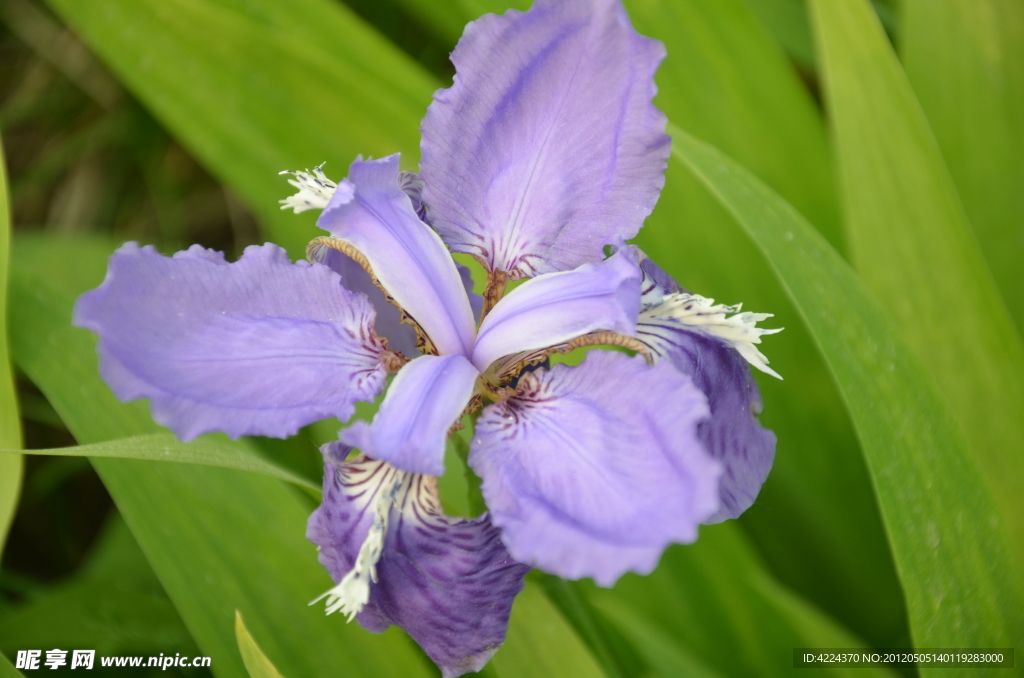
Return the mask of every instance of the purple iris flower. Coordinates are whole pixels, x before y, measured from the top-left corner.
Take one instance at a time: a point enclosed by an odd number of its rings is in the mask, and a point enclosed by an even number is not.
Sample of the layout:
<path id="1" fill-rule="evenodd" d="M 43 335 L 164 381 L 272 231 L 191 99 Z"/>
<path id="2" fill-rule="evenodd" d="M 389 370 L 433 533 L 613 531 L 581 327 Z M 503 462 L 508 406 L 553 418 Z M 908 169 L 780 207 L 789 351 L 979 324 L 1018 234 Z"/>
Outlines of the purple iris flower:
<path id="1" fill-rule="evenodd" d="M 512 603 L 530 566 L 610 587 L 624 572 L 649 573 L 668 544 L 694 541 L 699 526 L 737 516 L 753 503 L 774 459 L 775 436 L 756 421 L 762 404 L 747 363 L 774 375 L 758 348 L 764 318 L 686 291 L 626 239 L 635 236 L 659 196 L 670 147 L 663 114 L 653 106 L 654 73 L 665 53 L 662 45 L 635 32 L 618 0 L 538 0 L 530 11 L 485 16 L 469 25 L 452 56 L 457 72 L 453 87 L 436 93 L 424 119 L 420 175 L 399 171 L 398 156 L 353 162 L 344 181 L 334 184 L 319 170 L 293 173 L 298 192 L 283 207 L 323 210 L 317 225 L 329 233 L 310 242 L 306 261 L 294 262 L 277 246 L 250 247 L 235 264 L 198 245 L 167 258 L 150 248 L 127 243 L 112 256 L 105 283 L 78 300 L 74 323 L 98 333 L 101 374 L 122 400 L 149 398 L 154 418 L 186 441 L 206 432 L 283 437 L 320 418 L 350 419 L 355 404 L 388 390 L 372 422 L 356 421 L 322 450 L 325 461 L 323 503 L 309 519 L 308 535 L 337 585 L 325 594 L 328 612 L 341 611 L 375 633 L 397 623 L 414 637 L 447 677 L 480 669 L 503 642 Z M 444 515 L 435 479 L 444 473 L 445 440 L 467 413 L 476 419 L 468 463 L 480 477 L 488 512 L 471 520 Z M 471 294 L 472 281 L 450 252 L 469 253 L 489 274 L 483 298 Z M 551 355 L 602 345 L 576 366 L 548 365 Z M 527 279 L 506 295 L 508 282 Z"/>

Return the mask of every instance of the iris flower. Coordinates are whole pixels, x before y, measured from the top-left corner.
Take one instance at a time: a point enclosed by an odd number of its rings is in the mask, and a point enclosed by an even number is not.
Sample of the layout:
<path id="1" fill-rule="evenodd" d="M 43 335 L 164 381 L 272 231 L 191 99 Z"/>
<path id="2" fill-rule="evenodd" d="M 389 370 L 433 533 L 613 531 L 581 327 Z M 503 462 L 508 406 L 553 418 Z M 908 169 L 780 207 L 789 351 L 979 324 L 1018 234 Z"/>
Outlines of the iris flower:
<path id="1" fill-rule="evenodd" d="M 417 641 L 448 677 L 480 669 L 503 642 L 513 601 L 531 566 L 570 579 L 589 577 L 608 587 L 626 572 L 649 573 L 668 544 L 694 541 L 699 526 L 737 516 L 753 502 L 772 464 L 776 437 L 756 421 L 762 403 L 747 364 L 773 374 L 757 347 L 764 317 L 687 292 L 626 239 L 635 236 L 658 199 L 670 148 L 663 114 L 653 106 L 654 72 L 665 54 L 661 43 L 635 33 L 618 0 L 538 0 L 530 11 L 485 16 L 469 24 L 452 57 L 457 73 L 452 87 L 436 93 L 424 119 L 420 175 L 399 171 L 399 157 L 355 161 L 337 185 L 320 170 L 293 173 L 298 192 L 283 207 L 323 210 L 317 224 L 329 234 L 311 241 L 305 261 L 293 262 L 274 244 L 248 248 L 237 263 L 196 245 L 169 258 L 130 242 L 113 254 L 104 283 L 78 300 L 75 323 L 98 334 L 102 376 L 122 400 L 149 398 L 154 418 L 186 440 L 207 432 L 285 437 L 317 419 L 352 417 L 355 402 L 374 399 L 392 380 L 373 422 L 356 421 L 322 450 L 325 460 L 323 503 L 310 518 L 308 532 L 336 586 L 325 594 L 328 612 L 341 611 L 375 633 L 397 623 Z M 480 478 L 488 512 L 475 518 L 447 517 L 440 507 L 436 478 L 444 473 L 445 441 L 467 414 L 476 418 L 467 462 Z M 452 251 L 474 256 L 488 273 L 483 297 L 474 296 L 468 272 L 452 259 Z M 577 365 L 550 364 L 550 356 L 582 347 L 596 347 Z"/>

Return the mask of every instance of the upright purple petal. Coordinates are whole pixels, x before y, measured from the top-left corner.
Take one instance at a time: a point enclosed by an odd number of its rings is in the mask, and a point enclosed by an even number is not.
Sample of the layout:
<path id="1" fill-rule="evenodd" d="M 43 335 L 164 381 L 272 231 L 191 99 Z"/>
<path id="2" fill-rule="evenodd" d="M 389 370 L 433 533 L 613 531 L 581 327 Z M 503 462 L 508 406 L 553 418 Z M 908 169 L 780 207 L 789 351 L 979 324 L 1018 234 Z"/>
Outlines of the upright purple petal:
<path id="1" fill-rule="evenodd" d="M 411 198 L 401 189 L 397 155 L 373 161 L 357 160 L 351 165 L 348 178 L 341 182 L 318 221 L 318 226 L 355 248 L 368 262 L 378 280 L 388 293 L 423 329 L 440 354 L 462 353 L 468 355 L 472 348 L 475 329 L 473 314 L 459 273 L 451 256 L 438 235 L 417 216 Z"/>
<path id="2" fill-rule="evenodd" d="M 396 492 L 381 557 L 376 566 L 377 581 L 371 585 L 368 604 L 357 617 L 362 627 L 380 633 L 393 624 L 404 628 L 448 678 L 479 670 L 503 643 L 514 598 L 523 587 L 523 577 L 530 568 L 512 560 L 486 514 L 472 520 L 445 516 L 440 509 L 434 477 L 408 474 Z M 348 447 L 327 445 L 323 503 L 309 519 L 308 538 L 320 547 L 319 558 L 336 582 L 341 580 L 352 568 L 361 545 L 373 521 L 372 503 L 377 499 L 380 486 L 393 478 L 394 469 L 383 463 L 362 457 L 347 463 L 343 459 Z"/>
<path id="3" fill-rule="evenodd" d="M 383 347 L 373 333 L 374 312 L 366 298 L 343 289 L 339 276 L 323 265 L 289 261 L 285 251 L 271 244 L 248 247 L 239 262 L 227 264 L 222 254 L 195 246 L 168 259 L 151 248 L 128 243 L 112 255 L 104 284 L 79 298 L 75 311 L 75 324 L 99 334 L 100 373 L 121 400 L 150 398 L 154 418 L 186 441 L 209 431 L 223 431 L 232 436 L 249 435 L 289 436 L 306 424 L 329 417 L 350 418 L 356 401 L 372 399 L 384 387 L 386 372 L 379 362 Z"/>
<path id="4" fill-rule="evenodd" d="M 707 396 L 711 417 L 698 425 L 698 436 L 710 455 L 722 463 L 724 470 L 719 487 L 721 509 L 705 521 L 710 524 L 737 517 L 753 504 L 771 469 L 775 455 L 776 437 L 773 432 L 762 427 L 757 418 L 763 408 L 763 402 L 746 360 L 726 341 L 702 333 L 657 311 L 666 303 L 664 295 L 684 292 L 677 282 L 642 252 L 637 250 L 645 276 L 643 285 L 645 308 L 638 321 L 637 338 L 649 347 L 654 355 L 668 358 L 675 367 L 692 378 L 697 387 Z"/>
<path id="5" fill-rule="evenodd" d="M 372 424 L 357 422 L 340 433 L 341 440 L 373 458 L 387 462 L 404 471 L 439 476 L 444 472 L 444 453 L 448 430 L 459 420 L 473 393 L 478 372 L 464 356 L 457 354 L 446 356 L 424 355 L 406 364 L 397 374 Z"/>
<path id="6" fill-rule="evenodd" d="M 640 302 L 640 270 L 625 253 L 617 253 L 599 264 L 585 264 L 573 271 L 548 274 L 528 281 L 515 289 L 499 302 L 481 324 L 472 359 L 475 366 L 483 372 L 496 359 L 509 354 L 555 345 L 597 330 L 606 330 L 627 335 L 634 334 Z"/>
<path id="7" fill-rule="evenodd" d="M 706 400 L 690 380 L 666 362 L 649 367 L 642 357 L 601 350 L 591 351 L 580 367 L 559 366 L 526 374 L 520 379 L 515 396 L 486 408 L 478 421 L 468 463 L 483 480 L 482 489 L 494 523 L 502 529 L 502 538 L 514 558 L 565 578 L 592 577 L 599 585 L 610 586 L 627 570 L 645 574 L 653 570 L 664 548 L 671 543 L 694 541 L 698 525 L 718 510 L 719 463 L 709 457 L 697 437 L 697 424 L 708 415 Z"/>
<path id="8" fill-rule="evenodd" d="M 453 250 L 477 255 L 493 270 L 504 270 L 516 278 L 569 269 L 602 259 L 602 247 L 618 238 L 634 237 L 653 208 L 663 185 L 671 139 L 664 134 L 666 118 L 651 102 L 656 90 L 652 76 L 666 53 L 661 43 L 635 33 L 619 0 L 537 0 L 529 12 L 508 11 L 503 16 L 487 15 L 469 24 L 451 57 L 457 72 L 452 88 L 436 92 L 423 123 L 421 174 L 425 182 L 424 198 L 430 219 Z"/>

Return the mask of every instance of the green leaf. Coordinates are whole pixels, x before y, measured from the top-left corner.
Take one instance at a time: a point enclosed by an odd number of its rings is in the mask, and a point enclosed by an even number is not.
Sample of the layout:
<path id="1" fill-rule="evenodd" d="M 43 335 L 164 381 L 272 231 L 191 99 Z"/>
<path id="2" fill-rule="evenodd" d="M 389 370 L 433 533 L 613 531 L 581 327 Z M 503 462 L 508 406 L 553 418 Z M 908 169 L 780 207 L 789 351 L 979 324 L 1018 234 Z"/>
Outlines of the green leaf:
<path id="1" fill-rule="evenodd" d="M 689 662 L 726 676 L 791 676 L 793 647 L 866 647 L 863 641 L 777 582 L 767 571 L 735 522 L 702 527 L 699 539 L 691 545 L 669 547 L 656 570 L 645 577 L 627 575 L 610 591 L 590 586 L 589 597 L 597 607 L 630 638 L 642 636 L 644 627 L 654 626 L 663 637 L 674 638 L 679 650 L 678 656 L 665 658 L 652 657 L 655 648 L 644 642 L 634 644 L 654 669 L 669 662 Z M 632 618 L 641 619 L 640 627 L 629 626 Z M 627 609 L 627 617 L 617 617 L 616 610 Z M 891 675 L 886 669 L 874 675 Z"/>
<path id="2" fill-rule="evenodd" d="M 790 587 L 813 601 L 877 647 L 896 646 L 907 634 L 901 595 L 869 477 L 840 396 L 800 316 L 775 279 L 763 257 L 728 212 L 683 167 L 671 164 L 658 206 L 636 241 L 688 289 L 728 303 L 742 302 L 746 310 L 775 313 L 770 326 L 787 329 L 765 340 L 764 350 L 786 381 L 758 378 L 765 405 L 761 421 L 779 436 L 775 465 L 755 505 L 740 519 L 776 574 Z M 656 102 L 675 123 L 731 153 L 811 219 L 833 244 L 843 243 L 832 175 L 832 161 L 820 113 L 776 44 L 741 0 L 637 0 L 627 3 L 637 30 L 663 40 L 669 53 L 658 74 L 659 93 Z"/>
<path id="3" fill-rule="evenodd" d="M 1024 495 L 1024 468 L 1019 455 L 1024 446 L 1024 347 L 989 272 L 931 130 L 882 29 L 867 0 L 814 0 L 811 5 L 838 151 L 840 175 L 853 260 L 865 283 L 895 319 L 902 335 L 946 398 L 992 488 L 1024 566 L 1024 511 L 1020 511 L 1020 497 Z"/>
<path id="4" fill-rule="evenodd" d="M 523 676 L 572 676 L 576 678 L 606 678 L 590 652 L 556 608 L 532 582 L 528 583 L 515 600 L 505 643 L 491 661 L 495 672 L 503 678 L 517 678 Z"/>
<path id="5" fill-rule="evenodd" d="M 235 610 L 235 632 L 239 650 L 250 678 L 282 678 L 281 674 L 266 656 L 248 631 L 240 611 Z"/>
<path id="6" fill-rule="evenodd" d="M 712 147 L 675 128 L 673 155 L 685 163 L 726 205 L 765 254 L 807 322 L 844 395 L 867 458 L 907 601 L 913 639 L 917 647 L 1019 646 L 1024 640 L 1024 610 L 1019 606 L 1024 585 L 995 502 L 948 409 L 916 357 L 857 275 L 795 210 L 748 171 Z"/>
<path id="7" fill-rule="evenodd" d="M 803 67 L 810 69 L 814 69 L 814 47 L 805 5 L 802 0 L 745 0 L 765 26 L 784 48 L 791 58 Z"/>
<path id="8" fill-rule="evenodd" d="M 0 647 L 6 651 L 28 648 L 91 648 L 103 655 L 168 652 L 195 655 L 198 651 L 186 628 L 120 516 L 115 513 L 104 528 L 84 566 L 70 578 L 56 585 L 31 594 L 26 602 L 3 610 L 0 614 Z"/>
<path id="9" fill-rule="evenodd" d="M 0 678 L 24 678 L 24 676 L 21 672 L 17 670 L 7 657 L 0 653 Z"/>
<path id="10" fill-rule="evenodd" d="M 10 238 L 11 227 L 5 162 L 2 143 L 0 143 L 0 448 L 18 449 L 22 447 L 19 412 L 12 371 L 8 352 L 7 327 L 7 287 Z M 0 459 L 0 551 L 1 555 L 16 510 L 21 485 L 23 460 L 20 455 L 2 455 Z"/>
<path id="11" fill-rule="evenodd" d="M 303 257 L 305 244 L 315 236 L 310 215 L 301 218 L 279 209 L 278 200 L 293 192 L 278 171 L 301 169 L 327 160 L 329 175 L 340 179 L 357 154 L 381 157 L 401 150 L 407 166 L 413 167 L 418 157 L 418 125 L 437 83 L 418 66 L 370 28 L 341 3 L 324 0 L 294 0 L 284 3 L 267 0 L 105 0 L 83 3 L 72 0 L 51 0 L 50 4 L 146 105 L 211 171 L 236 190 L 261 219 L 273 241 L 287 248 L 294 257 Z"/>
<path id="12" fill-rule="evenodd" d="M 212 668 L 218 676 L 245 676 L 233 631 L 234 609 L 247 613 L 269 656 L 289 675 L 383 675 L 428 676 L 425 662 L 399 630 L 373 636 L 305 605 L 332 583 L 316 560 L 315 549 L 304 537 L 309 505 L 274 478 L 222 468 L 123 459 L 95 458 L 93 464 L 203 653 L 214 658 Z M 42 390 L 79 441 L 88 443 L 157 431 L 142 403 L 119 404 L 99 379 L 93 337 L 69 326 L 72 299 L 50 288 L 46 280 L 16 266 L 12 278 L 12 311 L 21 321 L 12 328 L 12 352 L 18 365 Z"/>
<path id="13" fill-rule="evenodd" d="M 1020 267 L 1020 254 L 1024 245 L 1024 56 L 1024 4 L 1016 0 L 903 0 L 900 49 L 907 75 L 930 123 L 984 254 L 1019 331 L 1024 335 L 1024 267 Z"/>
<path id="14" fill-rule="evenodd" d="M 320 491 L 320 485 L 262 457 L 245 444 L 232 441 L 221 435 L 206 435 L 188 443 L 182 443 L 170 432 L 117 439 L 94 444 L 63 448 L 25 451 L 29 454 L 64 456 L 78 456 L 137 459 L 207 465 L 253 472 L 287 481 L 316 491 Z M 0 449 L 0 453 L 11 452 Z"/>

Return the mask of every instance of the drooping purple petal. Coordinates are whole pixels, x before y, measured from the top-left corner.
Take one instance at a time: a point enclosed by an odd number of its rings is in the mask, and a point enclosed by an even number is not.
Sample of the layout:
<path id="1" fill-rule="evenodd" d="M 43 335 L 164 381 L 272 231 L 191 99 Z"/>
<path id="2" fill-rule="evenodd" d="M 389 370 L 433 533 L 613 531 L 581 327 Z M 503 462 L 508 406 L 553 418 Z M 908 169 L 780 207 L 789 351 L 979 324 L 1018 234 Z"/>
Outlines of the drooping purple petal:
<path id="1" fill-rule="evenodd" d="M 666 362 L 649 367 L 641 356 L 630 357 L 618 352 L 595 350 L 575 369 L 559 364 L 549 371 L 537 370 L 521 377 L 514 397 L 486 408 L 478 421 L 468 463 L 483 480 L 482 489 L 494 523 L 502 529 L 502 539 L 515 559 L 565 578 L 592 577 L 599 585 L 610 586 L 625 572 L 649 573 L 669 543 L 694 541 L 698 525 L 718 510 L 718 480 L 722 467 L 706 453 L 697 437 L 697 424 L 708 415 L 705 398 L 690 380 Z"/>
<path id="2" fill-rule="evenodd" d="M 452 258 L 438 235 L 417 216 L 410 198 L 402 189 L 399 182 L 398 155 L 393 155 L 379 160 L 352 162 L 347 179 L 341 182 L 317 223 L 335 238 L 345 241 L 365 257 L 380 283 L 397 302 L 421 327 L 441 354 L 462 353 L 468 355 L 472 347 L 475 327 L 472 311 L 459 273 Z"/>
<path id="3" fill-rule="evenodd" d="M 374 310 L 363 296 L 344 290 L 338 275 L 323 265 L 289 261 L 285 251 L 271 244 L 248 247 L 239 262 L 227 263 L 222 254 L 195 246 L 168 259 L 151 248 L 128 243 L 112 255 L 104 284 L 79 298 L 75 311 L 75 324 L 99 334 L 100 373 L 122 401 L 149 397 L 154 418 L 186 441 L 208 431 L 223 431 L 232 436 L 248 435 L 289 436 L 305 424 L 333 416 L 347 420 L 356 401 L 373 399 L 384 387 L 386 372 L 378 359 L 383 347 L 373 333 Z"/>
<path id="4" fill-rule="evenodd" d="M 434 477 L 409 474 L 397 491 L 388 526 L 383 552 L 376 568 L 378 582 L 371 584 L 369 602 L 356 619 L 368 630 L 380 633 L 392 624 L 401 626 L 414 638 L 448 678 L 479 670 L 503 643 L 513 600 L 521 589 L 528 567 L 512 560 L 486 514 L 472 520 L 445 516 L 440 509 Z M 395 470 L 386 464 L 363 457 L 344 463 L 349 448 L 337 444 L 325 447 L 325 473 L 323 503 L 310 518 L 307 537 L 320 547 L 319 560 L 337 582 L 351 570 L 361 545 L 373 521 L 372 505 L 382 484 L 391 479 Z"/>
<path id="5" fill-rule="evenodd" d="M 698 425 L 698 436 L 711 455 L 722 463 L 724 470 L 719 487 L 721 509 L 705 521 L 710 524 L 737 517 L 752 505 L 768 475 L 774 460 L 776 437 L 773 432 L 762 427 L 757 418 L 763 408 L 763 402 L 746 360 L 726 342 L 696 331 L 657 312 L 665 295 L 685 292 L 674 279 L 638 250 L 644 274 L 644 300 L 651 304 L 640 316 L 636 335 L 656 356 L 667 357 L 677 369 L 691 377 L 699 389 L 707 396 L 711 417 Z"/>
<path id="6" fill-rule="evenodd" d="M 548 274 L 525 282 L 502 299 L 485 318 L 480 328 L 473 354 L 473 364 L 483 372 L 496 358 L 518 352 L 555 345 L 596 330 L 606 330 L 626 335 L 633 335 L 640 301 L 640 271 L 630 258 L 622 253 L 617 253 L 599 264 L 585 264 L 572 271 Z"/>
<path id="7" fill-rule="evenodd" d="M 664 115 L 650 103 L 656 90 L 652 76 L 664 56 L 663 44 L 635 33 L 619 0 L 537 0 L 529 12 L 510 11 L 501 16 L 487 15 L 469 24 L 451 57 L 457 72 L 452 88 L 436 92 L 423 123 L 421 174 L 425 182 L 424 198 L 431 221 L 454 251 L 476 254 L 493 270 L 509 271 L 514 279 L 573 268 L 583 263 L 601 261 L 603 245 L 634 236 L 653 209 L 663 184 L 670 144 Z"/>
<path id="8" fill-rule="evenodd" d="M 374 459 L 385 461 L 405 471 L 440 476 L 444 473 L 444 451 L 448 430 L 459 420 L 473 393 L 478 372 L 464 356 L 456 354 L 447 356 L 424 355 L 406 364 L 396 375 L 372 424 L 357 422 L 340 433 L 341 440 Z"/>

